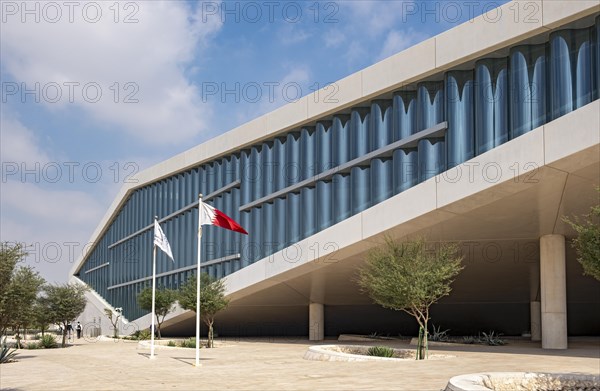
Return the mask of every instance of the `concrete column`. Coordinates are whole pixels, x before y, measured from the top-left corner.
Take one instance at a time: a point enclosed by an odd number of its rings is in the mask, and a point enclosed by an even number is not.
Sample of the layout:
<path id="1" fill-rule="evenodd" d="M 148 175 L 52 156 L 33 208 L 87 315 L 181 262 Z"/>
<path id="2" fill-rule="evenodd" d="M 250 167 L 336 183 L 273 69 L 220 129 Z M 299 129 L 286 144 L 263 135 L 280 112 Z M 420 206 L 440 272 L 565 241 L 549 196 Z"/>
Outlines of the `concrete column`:
<path id="1" fill-rule="evenodd" d="M 552 234 L 540 237 L 541 314 L 542 324 L 542 348 L 547 349 L 567 349 L 567 324 L 566 301 L 566 265 L 565 242 L 564 236 Z"/>
<path id="2" fill-rule="evenodd" d="M 540 267 L 539 262 L 530 265 L 530 323 L 531 341 L 541 341 L 541 313 L 540 290 Z"/>
<path id="3" fill-rule="evenodd" d="M 324 305 L 320 303 L 310 303 L 309 308 L 309 341 L 319 341 L 324 340 Z"/>

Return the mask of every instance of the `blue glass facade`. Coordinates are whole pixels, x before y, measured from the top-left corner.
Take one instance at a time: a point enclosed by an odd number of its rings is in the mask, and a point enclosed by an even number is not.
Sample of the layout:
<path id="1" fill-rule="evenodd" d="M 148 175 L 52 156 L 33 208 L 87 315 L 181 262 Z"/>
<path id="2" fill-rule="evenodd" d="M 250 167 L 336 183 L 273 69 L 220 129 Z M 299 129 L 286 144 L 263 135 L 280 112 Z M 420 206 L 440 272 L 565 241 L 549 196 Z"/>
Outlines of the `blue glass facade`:
<path id="1" fill-rule="evenodd" d="M 368 101 L 359 107 L 319 120 L 312 126 L 302 127 L 136 189 L 124 203 L 111 223 L 92 249 L 77 275 L 116 307 L 123 307 L 126 318 L 134 319 L 145 314 L 136 304 L 136 294 L 150 282 L 152 254 L 152 230 L 148 229 L 155 215 L 161 219 L 172 215 L 161 223 L 173 249 L 175 264 L 159 251 L 157 259 L 158 285 L 175 288 L 195 272 L 198 216 L 193 204 L 199 192 L 207 195 L 217 192 L 208 202 L 238 221 L 251 234 L 247 236 L 210 226 L 203 228 L 202 255 L 205 271 L 216 277 L 223 277 L 335 224 L 417 184 L 599 98 L 600 82 L 600 16 L 591 28 L 554 31 L 545 44 L 519 45 L 510 48 L 508 57 L 479 59 L 471 69 L 452 70 L 445 73 L 441 80 L 427 80 L 417 83 L 414 88 L 395 92 L 391 98 Z M 442 122 L 448 122 L 445 136 L 419 139 L 415 144 L 397 149 L 390 155 L 342 170 L 328 179 L 317 180 L 271 199 L 254 204 L 257 200 L 316 176 Z"/>

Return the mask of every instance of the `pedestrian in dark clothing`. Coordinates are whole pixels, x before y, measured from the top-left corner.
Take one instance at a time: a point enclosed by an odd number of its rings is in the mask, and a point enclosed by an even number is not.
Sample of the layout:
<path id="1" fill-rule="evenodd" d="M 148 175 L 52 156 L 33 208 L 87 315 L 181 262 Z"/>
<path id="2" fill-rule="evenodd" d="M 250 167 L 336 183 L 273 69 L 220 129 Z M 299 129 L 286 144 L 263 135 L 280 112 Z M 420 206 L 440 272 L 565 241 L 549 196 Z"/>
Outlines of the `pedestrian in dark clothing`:
<path id="1" fill-rule="evenodd" d="M 82 327 L 79 321 L 78 321 L 76 326 L 77 338 L 79 339 L 81 338 L 82 328 Z"/>

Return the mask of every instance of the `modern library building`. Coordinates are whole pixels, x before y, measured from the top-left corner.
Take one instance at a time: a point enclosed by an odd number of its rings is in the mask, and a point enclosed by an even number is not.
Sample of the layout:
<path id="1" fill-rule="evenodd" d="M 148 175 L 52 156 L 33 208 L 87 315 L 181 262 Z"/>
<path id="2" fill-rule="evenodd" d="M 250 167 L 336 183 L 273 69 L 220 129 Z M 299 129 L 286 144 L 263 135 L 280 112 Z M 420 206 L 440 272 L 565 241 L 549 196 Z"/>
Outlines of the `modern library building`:
<path id="1" fill-rule="evenodd" d="M 494 18 L 482 15 L 334 83 L 334 88 L 313 93 L 139 173 L 135 184 L 125 184 L 93 234 L 93 247 L 73 266 L 71 280 L 90 286 L 84 322 L 108 324 L 102 309 L 121 307 L 131 331 L 149 326 L 149 314 L 138 306 L 136 296 L 152 279 L 153 220 L 156 215 L 172 247 L 175 263 L 160 251 L 157 260 L 157 285 L 175 289 L 197 272 L 198 193 L 204 194 L 204 201 L 229 215 L 250 233 L 245 235 L 212 226 L 203 228 L 201 269 L 216 278 L 225 278 L 230 307 L 217 317 L 216 332 L 221 336 L 300 336 L 316 340 L 345 333 L 416 334 L 418 325 L 408 315 L 376 306 L 359 288 L 355 277 L 369 250 L 389 236 L 399 241 L 423 236 L 432 247 L 441 242 L 458 242 L 465 267 L 452 286 L 451 294 L 432 307 L 432 322 L 461 336 L 489 330 L 541 340 L 543 348 L 567 348 L 568 336 L 597 335 L 600 331 L 600 282 L 584 275 L 570 242 L 576 234 L 562 218 L 585 215 L 598 201 L 600 174 L 600 1 L 513 1 L 495 10 Z M 164 322 L 164 334 L 193 335 L 195 313 L 178 309 Z"/>

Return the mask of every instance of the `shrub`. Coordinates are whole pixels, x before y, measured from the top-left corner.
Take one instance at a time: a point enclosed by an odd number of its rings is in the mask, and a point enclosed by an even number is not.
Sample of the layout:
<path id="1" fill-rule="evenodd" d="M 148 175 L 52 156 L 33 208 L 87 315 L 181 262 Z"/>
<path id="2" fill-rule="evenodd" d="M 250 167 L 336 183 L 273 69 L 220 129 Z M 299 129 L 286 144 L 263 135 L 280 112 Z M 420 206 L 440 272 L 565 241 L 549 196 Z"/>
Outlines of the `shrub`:
<path id="1" fill-rule="evenodd" d="M 429 334 L 429 338 L 431 341 L 442 342 L 447 342 L 449 338 L 448 337 L 447 332 L 448 334 L 449 329 L 447 329 L 443 331 L 441 331 L 441 326 L 435 327 L 432 323 L 433 333 Z"/>
<path id="2" fill-rule="evenodd" d="M 32 342 L 33 343 L 27 343 L 29 344 L 25 345 L 25 348 L 30 350 L 34 350 L 42 348 L 42 345 L 40 343 L 36 343 Z"/>
<path id="3" fill-rule="evenodd" d="M 187 348 L 195 348 L 196 346 L 196 339 L 193 337 L 184 340 L 180 342 L 180 347 Z"/>
<path id="4" fill-rule="evenodd" d="M 384 357 L 393 357 L 395 351 L 391 348 L 383 346 L 373 346 L 375 347 L 370 347 L 367 351 L 367 355 L 371 356 Z"/>
<path id="5" fill-rule="evenodd" d="M 6 336 L 2 342 L 2 345 L 0 351 L 0 364 L 8 363 L 12 361 L 14 361 L 14 357 L 18 354 L 16 350 L 9 347 L 6 343 Z"/>
<path id="6" fill-rule="evenodd" d="M 480 334 L 483 334 L 479 336 L 479 343 L 491 346 L 498 346 L 505 345 L 506 341 L 500 338 L 502 334 L 497 334 L 493 331 L 488 332 L 490 333 L 486 333 L 484 332 Z"/>
<path id="7" fill-rule="evenodd" d="M 170 340 L 169 339 L 167 346 L 171 347 L 175 347 L 176 345 L 176 343 L 174 341 Z"/>
<path id="8" fill-rule="evenodd" d="M 461 342 L 464 344 L 473 344 L 478 343 L 479 340 L 478 337 L 470 336 L 464 336 Z"/>
<path id="9" fill-rule="evenodd" d="M 52 348 L 56 348 L 58 346 L 56 341 L 54 337 L 53 336 L 49 334 L 45 334 L 41 339 L 39 343 L 41 347 L 48 349 Z"/>
<path id="10" fill-rule="evenodd" d="M 146 329 L 139 331 L 138 337 L 139 340 L 147 340 L 151 339 L 151 334 L 150 330 Z"/>
<path id="11" fill-rule="evenodd" d="M 149 329 L 144 329 L 142 330 L 138 330 L 133 333 L 130 338 L 125 337 L 125 339 L 138 340 L 147 340 L 151 339 L 151 333 Z"/>

